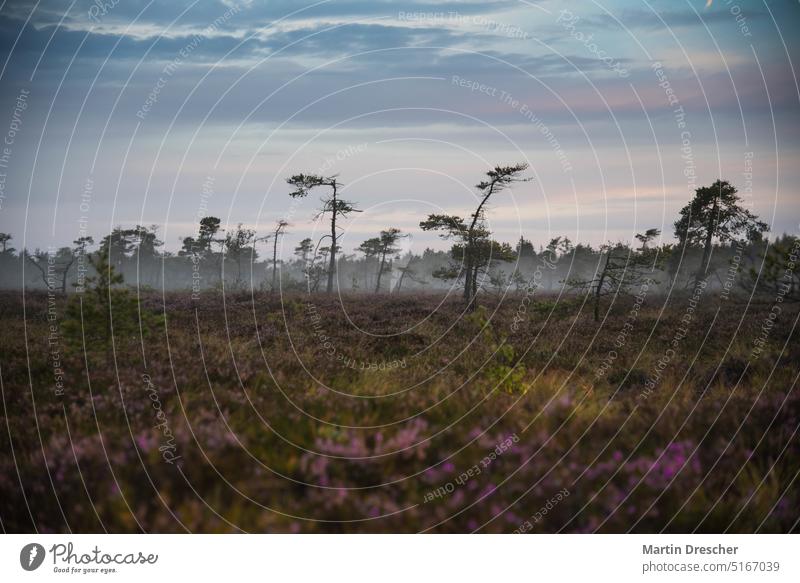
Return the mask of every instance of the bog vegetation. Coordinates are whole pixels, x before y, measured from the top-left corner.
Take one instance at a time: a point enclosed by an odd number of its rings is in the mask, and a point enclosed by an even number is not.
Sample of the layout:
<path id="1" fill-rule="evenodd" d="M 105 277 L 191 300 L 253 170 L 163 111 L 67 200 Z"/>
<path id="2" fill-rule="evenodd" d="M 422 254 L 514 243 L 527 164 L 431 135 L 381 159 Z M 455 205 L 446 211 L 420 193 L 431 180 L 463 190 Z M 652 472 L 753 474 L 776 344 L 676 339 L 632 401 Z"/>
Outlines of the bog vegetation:
<path id="1" fill-rule="evenodd" d="M 420 229 L 435 231 L 452 244 L 447 252 L 402 253 L 405 232 L 388 226 L 347 254 L 341 247 L 341 230 L 358 203 L 341 199 L 339 178 L 300 174 L 287 179 L 294 197 L 323 193 L 318 217 L 330 223 L 322 240 L 303 239 L 291 259 L 279 256 L 280 240 L 292 226 L 284 219 L 264 235 L 242 225 L 224 231 L 218 218 L 206 216 L 176 255 L 163 250 L 154 227 L 117 228 L 97 243 L 88 237 L 52 253 L 14 249 L 11 234 L 1 236 L 0 267 L 9 286 L 0 299 L 4 332 L 0 339 L 0 375 L 6 431 L 0 432 L 0 513 L 5 531 L 76 532 L 270 531 L 305 532 L 465 531 L 510 532 L 790 531 L 797 528 L 800 404 L 797 394 L 797 237 L 766 238 L 766 225 L 743 206 L 733 186 L 723 180 L 698 190 L 676 218 L 673 243 L 665 243 L 657 229 L 644 230 L 633 242 L 611 242 L 596 248 L 559 237 L 538 248 L 524 237 L 512 244 L 494 240 L 486 216 L 508 187 L 525 180 L 525 164 L 493 167 L 477 186 L 479 205 L 462 213 L 420 217 Z"/>

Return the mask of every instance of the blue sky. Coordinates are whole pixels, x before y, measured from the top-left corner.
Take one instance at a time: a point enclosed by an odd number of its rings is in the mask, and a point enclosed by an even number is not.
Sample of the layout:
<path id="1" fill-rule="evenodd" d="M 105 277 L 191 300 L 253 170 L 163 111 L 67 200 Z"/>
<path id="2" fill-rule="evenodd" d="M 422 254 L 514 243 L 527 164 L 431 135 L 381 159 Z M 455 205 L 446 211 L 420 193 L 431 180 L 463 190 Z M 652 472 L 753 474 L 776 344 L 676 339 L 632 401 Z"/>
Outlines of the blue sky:
<path id="1" fill-rule="evenodd" d="M 521 1 L 427 3 L 338 0 L 317 3 L 240 1 L 4 1 L 0 8 L 0 40 L 3 62 L 0 96 L 0 133 L 11 137 L 0 195 L 0 230 L 15 234 L 15 247 L 59 245 L 76 238 L 80 222 L 98 236 L 114 225 L 157 224 L 168 249 L 176 249 L 204 212 L 218 216 L 231 226 L 241 221 L 265 232 L 279 218 L 288 217 L 293 224 L 286 246 L 322 227 L 311 222 L 316 197 L 293 206 L 284 177 L 297 172 L 339 173 L 349 197 L 365 210 L 349 222 L 344 244 L 348 250 L 384 227 L 397 226 L 411 233 L 414 250 L 440 244 L 416 225 L 429 212 L 467 213 L 474 201 L 474 185 L 490 165 L 528 160 L 534 179 L 495 199 L 489 217 L 499 239 L 512 241 L 523 235 L 540 244 L 559 234 L 591 244 L 630 238 L 650 227 L 662 228 L 668 241 L 677 212 L 694 188 L 723 177 L 734 183 L 775 233 L 799 231 L 800 94 L 796 74 L 800 4 L 787 0 L 773 2 L 701 0 L 579 2 Z"/>

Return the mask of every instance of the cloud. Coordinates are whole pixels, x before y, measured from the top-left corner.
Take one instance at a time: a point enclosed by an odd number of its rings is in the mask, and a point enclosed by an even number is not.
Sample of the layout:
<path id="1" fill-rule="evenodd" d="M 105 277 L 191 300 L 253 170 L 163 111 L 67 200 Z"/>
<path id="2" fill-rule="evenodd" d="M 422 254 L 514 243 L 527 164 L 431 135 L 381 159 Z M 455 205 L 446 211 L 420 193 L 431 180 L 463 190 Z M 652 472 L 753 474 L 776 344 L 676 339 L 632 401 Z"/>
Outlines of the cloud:
<path id="1" fill-rule="evenodd" d="M 723 23 L 730 24 L 736 18 L 726 9 L 707 11 L 700 10 L 696 13 L 690 10 L 681 11 L 669 10 L 657 12 L 640 9 L 623 9 L 612 16 L 605 14 L 598 14 L 582 18 L 580 23 L 600 29 L 605 29 L 609 27 L 620 28 L 620 23 L 625 27 L 631 29 L 664 30 L 665 26 L 671 29 L 675 29 Z M 767 17 L 767 12 L 746 8 L 741 11 L 741 16 L 750 21 L 754 21 Z"/>
<path id="2" fill-rule="evenodd" d="M 540 130 L 520 112 L 522 104 L 537 115 L 558 138 L 579 171 L 574 178 L 583 192 L 598 192 L 604 179 L 613 195 L 614 220 L 623 221 L 633 173 L 650 194 L 660 177 L 658 154 L 671 161 L 665 172 L 668 193 L 685 194 L 686 184 L 679 161 L 680 129 L 647 58 L 628 32 L 584 2 L 581 22 L 630 74 L 624 80 L 555 22 L 560 4 L 542 3 L 553 15 L 515 1 L 439 3 L 337 0 L 320 4 L 284 0 L 256 2 L 122 0 L 93 22 L 89 17 L 90 1 L 79 0 L 66 16 L 61 1 L 7 1 L 0 13 L 0 46 L 6 54 L 15 46 L 0 87 L 0 111 L 8 111 L 20 84 L 33 90 L 24 135 L 15 147 L 16 162 L 31 165 L 36 141 L 45 132 L 35 171 L 34 205 L 46 207 L 54 193 L 64 188 L 63 202 L 82 188 L 88 163 L 101 143 L 98 191 L 113 192 L 130 137 L 137 131 L 121 186 L 123 220 L 133 217 L 152 170 L 157 192 L 169 192 L 179 172 L 173 221 L 189 223 L 180 210 L 195 208 L 197 184 L 221 154 L 220 183 L 231 189 L 219 195 L 220 210 L 242 176 L 247 176 L 232 221 L 251 218 L 269 180 L 290 170 L 319 167 L 320 161 L 346 144 L 368 142 L 370 155 L 341 165 L 347 180 L 396 165 L 430 165 L 472 182 L 483 160 L 441 145 L 448 140 L 493 163 L 528 155 L 542 172 L 549 196 L 572 202 L 556 157 Z M 697 76 L 657 16 L 617 0 L 606 4 L 663 65 L 687 115 L 704 179 L 730 167 L 737 173 L 743 147 L 759 152 L 761 174 L 773 176 L 779 162 L 783 184 L 797 185 L 798 179 L 785 164 L 797 160 L 798 93 L 782 45 L 766 12 L 746 11 L 747 18 L 763 28 L 755 44 L 767 85 L 724 2 L 697 17 L 690 7 L 664 1 L 655 4 L 696 65 Z M 429 188 L 429 180 L 401 174 L 355 194 L 367 204 L 413 190 L 455 209 L 460 199 L 446 188 Z M 770 3 L 782 27 L 796 20 L 797 4 Z M 135 115 L 160 80 L 161 90 L 145 120 Z M 491 22 L 518 26 L 531 38 L 511 38 Z M 491 95 L 452 83 L 454 75 L 494 90 Z M 378 146 L 382 140 L 413 137 L 437 142 Z M 242 10 L 212 29 L 208 26 L 234 4 Z M 792 57 L 799 46 L 787 30 L 785 35 Z M 641 202 L 656 217 L 657 198 Z M 587 216 L 582 228 L 597 228 L 596 215 Z M 436 14 L 400 19 L 399 11 Z M 162 204 L 165 198 L 152 196 L 147 211 Z M 780 151 L 774 154 L 773 112 Z M 712 26 L 719 51 L 701 23 Z M 40 127 L 51 104 L 53 109 L 45 130 Z M 14 209 L 20 202 L 8 198 L 3 209 Z M 69 148 L 64 181 L 58 176 Z M 720 155 L 716 135 L 728 151 Z M 732 83 L 719 52 L 731 68 Z M 22 27 L 35 5 L 29 25 Z"/>

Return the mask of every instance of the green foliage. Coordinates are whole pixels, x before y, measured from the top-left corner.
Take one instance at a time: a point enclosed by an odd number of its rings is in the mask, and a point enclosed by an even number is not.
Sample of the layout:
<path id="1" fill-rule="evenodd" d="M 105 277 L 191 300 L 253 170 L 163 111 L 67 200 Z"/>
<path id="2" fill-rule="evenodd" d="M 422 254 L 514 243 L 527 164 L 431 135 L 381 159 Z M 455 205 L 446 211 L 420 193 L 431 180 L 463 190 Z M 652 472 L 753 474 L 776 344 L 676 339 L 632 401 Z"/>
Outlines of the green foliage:
<path id="1" fill-rule="evenodd" d="M 515 183 L 530 180 L 520 175 L 529 167 L 525 162 L 508 166 L 497 166 L 486 173 L 487 179 L 482 181 L 475 186 L 479 193 L 480 202 L 474 212 L 465 220 L 456 215 L 438 214 L 430 214 L 426 220 L 420 222 L 420 228 L 425 231 L 438 230 L 442 239 L 454 239 L 451 255 L 455 262 L 447 269 L 441 269 L 434 273 L 434 277 L 464 279 L 464 299 L 471 304 L 477 295 L 479 273 L 488 274 L 493 262 L 512 260 L 517 256 L 508 244 L 501 244 L 491 239 L 491 232 L 486 225 L 485 218 L 486 209 L 492 195 L 501 191 Z"/>
<path id="2" fill-rule="evenodd" d="M 13 238 L 12 234 L 4 233 L 0 232 L 0 246 L 3 248 L 0 251 L 3 254 L 8 253 L 12 253 L 16 250 L 8 246 L 8 244 Z"/>
<path id="3" fill-rule="evenodd" d="M 313 242 L 311 238 L 304 238 L 299 244 L 298 246 L 294 248 L 294 253 L 304 265 L 308 260 L 309 255 L 313 252 L 314 248 Z"/>
<path id="4" fill-rule="evenodd" d="M 491 388 L 497 387 L 497 389 L 511 395 L 522 395 L 528 391 L 528 384 L 523 381 L 527 371 L 521 363 L 517 362 L 515 349 L 512 345 L 505 343 L 495 346 L 496 350 L 494 358 L 484 369 L 484 378 Z"/>
<path id="5" fill-rule="evenodd" d="M 86 352 L 103 351 L 110 353 L 113 345 L 118 345 L 140 336 L 147 336 L 163 319 L 140 307 L 137 300 L 123 284 L 124 280 L 109 261 L 109 249 L 104 245 L 94 258 L 90 256 L 89 261 L 97 274 L 86 278 L 87 293 L 71 297 L 66 309 L 65 318 L 61 326 L 68 349 L 75 352 L 83 352 L 85 346 Z"/>
<path id="6" fill-rule="evenodd" d="M 474 312 L 464 316 L 469 325 L 481 335 L 481 339 L 475 341 L 481 343 L 484 350 L 488 350 L 492 356 L 484 365 L 481 370 L 481 377 L 484 381 L 488 391 L 500 391 L 512 395 L 521 395 L 527 392 L 528 386 L 524 381 L 527 370 L 517 358 L 515 347 L 504 338 L 499 337 L 495 331 L 491 321 L 487 317 L 487 312 L 485 306 L 478 306 Z"/>
<path id="7" fill-rule="evenodd" d="M 359 252 L 363 253 L 366 258 L 372 258 L 378 255 L 380 252 L 381 242 L 379 237 L 373 237 L 362 242 L 360 246 L 356 250 Z"/>
<path id="8" fill-rule="evenodd" d="M 333 293 L 333 278 L 336 267 L 336 256 L 340 248 L 337 244 L 342 235 L 337 231 L 342 227 L 337 226 L 337 220 L 346 218 L 351 212 L 362 212 L 356 208 L 356 203 L 338 198 L 338 189 L 345 185 L 338 181 L 338 175 L 325 177 L 318 175 L 301 173 L 285 179 L 288 184 L 296 189 L 288 194 L 293 198 L 305 198 L 314 187 L 327 186 L 330 190 L 330 194 L 321 199 L 322 206 L 315 215 L 315 220 L 322 218 L 326 214 L 330 214 L 330 235 L 324 236 L 330 238 L 330 256 L 327 277 L 326 293 Z M 315 289 L 319 282 L 318 278 L 313 288 Z"/>
<path id="9" fill-rule="evenodd" d="M 710 266 L 712 245 L 715 240 L 723 244 L 744 236 L 751 242 L 760 240 L 764 232 L 768 230 L 768 225 L 743 206 L 741 200 L 737 195 L 737 189 L 727 181 L 718 180 L 710 186 L 698 188 L 692 200 L 680 210 L 680 217 L 674 224 L 676 237 L 684 247 L 702 246 L 703 254 L 695 276 L 695 282 L 706 279 Z M 674 264 L 673 271 L 677 271 Z"/>
<path id="10" fill-rule="evenodd" d="M 704 244 L 707 238 L 727 242 L 743 235 L 750 240 L 756 240 L 767 230 L 768 226 L 742 205 L 737 189 L 727 181 L 718 180 L 710 186 L 698 188 L 693 199 L 680 210 L 680 217 L 674 224 L 676 238 L 691 245 Z"/>
<path id="11" fill-rule="evenodd" d="M 456 238 L 463 238 L 467 231 L 467 226 L 463 218 L 456 215 L 438 214 L 430 214 L 427 219 L 420 222 L 419 225 L 423 231 L 431 231 L 433 230 L 440 231 L 440 235 L 443 239 Z"/>
<path id="12" fill-rule="evenodd" d="M 216 237 L 220 230 L 220 219 L 212 216 L 207 216 L 200 219 L 198 237 L 187 237 L 182 240 L 183 245 L 179 255 L 184 256 L 189 256 L 196 255 L 204 258 L 212 254 L 212 244 L 223 242 Z"/>
<path id="13" fill-rule="evenodd" d="M 796 269 L 800 246 L 800 241 L 796 236 L 784 235 L 783 237 L 775 240 L 761 256 L 762 261 L 757 271 L 754 267 L 750 269 L 750 278 L 753 284 L 758 284 L 759 291 L 775 294 L 779 294 L 788 299 L 797 299 L 800 282 L 800 270 Z"/>

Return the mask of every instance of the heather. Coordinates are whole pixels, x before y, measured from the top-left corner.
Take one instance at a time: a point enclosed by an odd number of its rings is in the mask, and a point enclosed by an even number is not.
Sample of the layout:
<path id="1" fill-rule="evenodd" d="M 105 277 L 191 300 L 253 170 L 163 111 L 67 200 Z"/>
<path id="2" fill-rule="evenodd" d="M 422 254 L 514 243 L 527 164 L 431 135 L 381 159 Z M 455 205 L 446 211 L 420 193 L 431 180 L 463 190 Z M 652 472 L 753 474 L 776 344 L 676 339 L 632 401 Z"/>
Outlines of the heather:
<path id="1" fill-rule="evenodd" d="M 774 301 L 702 294 L 686 320 L 691 292 L 608 298 L 596 323 L 591 302 L 580 296 L 481 294 L 478 309 L 468 311 L 460 298 L 439 294 L 323 294 L 216 291 L 198 293 L 129 291 L 139 309 L 126 310 L 110 347 L 82 343 L 72 324 L 76 298 L 37 292 L 3 292 L 0 309 L 4 329 L 0 345 L 4 429 L 1 433 L 0 514 L 5 531 L 44 532 L 662 532 L 789 532 L 797 529 L 798 426 L 796 304 L 787 301 L 774 319 Z"/>

